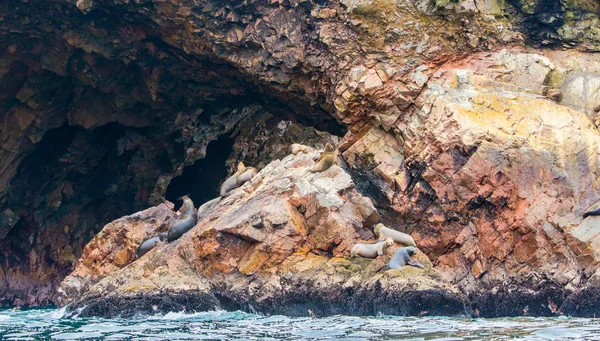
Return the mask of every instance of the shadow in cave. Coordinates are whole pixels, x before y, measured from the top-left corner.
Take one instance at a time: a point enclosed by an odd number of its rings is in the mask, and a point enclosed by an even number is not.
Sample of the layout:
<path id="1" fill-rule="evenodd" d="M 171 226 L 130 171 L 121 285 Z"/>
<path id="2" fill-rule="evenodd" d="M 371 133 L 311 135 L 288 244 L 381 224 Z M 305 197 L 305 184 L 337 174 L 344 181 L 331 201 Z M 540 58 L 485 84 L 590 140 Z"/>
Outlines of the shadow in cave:
<path id="1" fill-rule="evenodd" d="M 0 305 L 11 305 L 15 297 L 29 304 L 38 305 L 52 304 L 52 293 L 58 282 L 68 274 L 83 251 L 84 246 L 106 223 L 132 212 L 137 208 L 134 198 L 138 185 L 130 180 L 136 167 L 130 167 L 134 150 L 118 154 L 117 141 L 130 129 L 120 124 L 112 123 L 88 130 L 78 126 L 63 125 L 47 131 L 31 153 L 24 158 L 9 185 L 10 189 L 5 193 L 0 202 L 0 212 L 5 215 L 9 213 L 18 220 L 12 225 L 0 224 L 0 275 L 10 287 L 11 297 L 4 293 L 0 282 Z M 107 193 L 114 183 L 119 183 L 119 189 Z M 8 273 L 2 269 L 12 269 Z"/>
<path id="2" fill-rule="evenodd" d="M 88 130 L 75 126 L 64 125 L 47 131 L 34 151 L 24 159 L 10 185 L 14 190 L 7 192 L 5 199 L 5 207 L 15 212 L 19 217 L 18 223 L 10 229 L 0 246 L 10 243 L 11 253 L 18 258 L 25 256 L 31 247 L 32 241 L 30 237 L 45 231 L 47 227 L 68 225 L 73 231 L 70 237 L 65 233 L 65 238 L 75 238 L 81 237 L 84 244 L 106 223 L 131 212 L 134 208 L 134 189 L 124 188 L 112 195 L 105 194 L 106 190 L 122 176 L 127 176 L 128 168 L 132 153 L 128 152 L 118 156 L 116 149 L 116 142 L 128 128 L 114 122 L 103 126 Z M 83 213 L 91 209 L 91 216 L 84 220 Z M 91 230 L 91 235 L 80 236 L 81 232 L 86 234 Z M 66 244 L 71 242 L 65 239 Z"/>
<path id="3" fill-rule="evenodd" d="M 212 141 L 208 144 L 205 158 L 198 160 L 193 164 L 184 168 L 182 175 L 173 178 L 168 187 L 165 194 L 165 198 L 175 204 L 175 209 L 179 209 L 182 203 L 179 198 L 184 195 L 189 195 L 197 207 L 210 200 L 219 196 L 219 186 L 224 178 L 227 176 L 226 161 L 228 157 L 232 152 L 235 139 L 225 136 L 221 136 L 218 140 Z"/>

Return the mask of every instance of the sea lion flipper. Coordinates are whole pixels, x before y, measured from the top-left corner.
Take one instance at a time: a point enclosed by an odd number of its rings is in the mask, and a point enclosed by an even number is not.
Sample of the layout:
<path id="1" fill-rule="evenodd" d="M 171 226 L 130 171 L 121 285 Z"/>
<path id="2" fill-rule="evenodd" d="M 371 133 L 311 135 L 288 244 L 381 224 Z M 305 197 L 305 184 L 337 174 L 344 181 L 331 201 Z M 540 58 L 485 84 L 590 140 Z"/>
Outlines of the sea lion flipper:
<path id="1" fill-rule="evenodd" d="M 424 268 L 424 265 L 411 259 L 410 258 L 407 262 L 406 261 L 407 265 L 409 265 L 420 268 Z"/>
<path id="2" fill-rule="evenodd" d="M 600 205 L 592 205 L 589 209 L 584 212 L 583 217 L 586 218 L 590 216 L 596 216 L 600 215 Z"/>

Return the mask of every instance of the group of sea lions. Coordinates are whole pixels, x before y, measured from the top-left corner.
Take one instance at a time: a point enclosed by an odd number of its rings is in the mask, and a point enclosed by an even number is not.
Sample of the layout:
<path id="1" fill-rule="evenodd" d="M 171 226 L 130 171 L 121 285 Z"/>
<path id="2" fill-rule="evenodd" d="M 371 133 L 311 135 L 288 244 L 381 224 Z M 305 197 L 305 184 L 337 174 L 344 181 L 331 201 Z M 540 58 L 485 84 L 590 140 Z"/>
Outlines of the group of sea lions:
<path id="1" fill-rule="evenodd" d="M 388 269 L 397 269 L 406 265 L 422 268 L 424 268 L 423 264 L 422 264 L 413 260 L 409 257 L 416 253 L 416 244 L 413 238 L 408 234 L 391 229 L 380 223 L 379 223 L 374 226 L 374 232 L 379 241 L 371 244 L 355 244 L 351 250 L 351 258 L 358 256 L 366 258 L 375 258 L 384 254 L 387 247 L 391 246 L 395 243 L 406 245 L 406 246 L 398 249 L 387 265 Z"/>
<path id="2" fill-rule="evenodd" d="M 252 179 L 258 172 L 256 168 L 252 167 L 246 167 L 242 161 L 238 163 L 237 171 L 232 176 L 225 180 L 220 189 L 220 196 L 223 197 L 232 190 L 243 185 L 245 183 Z M 212 199 L 214 200 L 218 198 Z"/>
<path id="3" fill-rule="evenodd" d="M 243 162 L 239 162 L 235 173 L 224 181 L 220 188 L 220 196 L 204 203 L 196 211 L 193 201 L 186 195 L 180 198 L 183 202 L 182 207 L 178 210 L 179 215 L 178 219 L 171 225 L 168 231 L 146 239 L 139 245 L 136 251 L 136 256 L 138 259 L 160 243 L 166 241 L 171 242 L 176 240 L 196 225 L 199 220 L 214 210 L 224 196 L 225 196 L 234 189 L 240 187 L 258 174 L 258 170 L 253 167 L 246 167 Z M 319 159 L 316 164 L 311 170 L 313 172 L 321 172 L 327 170 L 334 164 L 335 158 L 335 149 L 331 144 L 327 143 Z M 295 155 L 301 152 L 308 153 L 311 148 L 307 146 L 299 144 L 293 144 L 288 147 L 288 152 Z"/>
<path id="4" fill-rule="evenodd" d="M 160 243 L 165 241 L 172 242 L 194 227 L 197 221 L 197 212 L 193 202 L 187 195 L 180 198 L 184 201 L 178 212 L 180 216 L 171 225 L 168 232 L 164 232 L 150 238 L 144 240 L 138 247 L 136 251 L 136 257 L 139 258 L 148 252 Z"/>

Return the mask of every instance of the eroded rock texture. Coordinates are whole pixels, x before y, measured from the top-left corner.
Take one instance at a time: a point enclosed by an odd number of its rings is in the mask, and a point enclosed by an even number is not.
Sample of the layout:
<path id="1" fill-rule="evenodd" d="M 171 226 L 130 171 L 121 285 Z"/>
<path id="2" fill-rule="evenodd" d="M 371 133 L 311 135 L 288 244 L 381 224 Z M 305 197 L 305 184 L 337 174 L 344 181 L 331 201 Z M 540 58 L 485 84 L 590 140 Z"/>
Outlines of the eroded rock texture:
<path id="1" fill-rule="evenodd" d="M 349 175 L 337 165 L 321 173 L 310 172 L 319 153 L 314 151 L 307 154 L 302 153 L 271 162 L 252 180 L 223 199 L 211 213 L 201 219 L 195 227 L 175 242 L 158 246 L 136 261 L 135 250 L 143 238 L 164 231 L 165 223 L 174 213 L 167 205 L 161 205 L 115 221 L 104 228 L 86 247 L 83 255 L 74 272 L 63 281 L 59 296 L 62 304 L 76 302 L 71 309 L 82 306 L 84 315 L 132 314 L 136 310 L 108 308 L 113 300 L 124 302 L 149 302 L 161 296 L 168 301 L 194 292 L 203 301 L 213 301 L 212 308 L 251 309 L 267 313 L 294 315 L 310 315 L 349 314 L 374 315 L 380 313 L 413 315 L 466 314 L 464 299 L 455 287 L 441 279 L 426 256 L 421 253 L 414 257 L 427 265 L 424 269 L 409 267 L 383 272 L 385 265 L 400 245 L 388 248 L 385 255 L 376 259 L 348 259 L 352 246 L 359 241 L 373 241 L 372 225 L 380 218 L 370 199 L 358 194 Z M 142 308 L 147 314 L 154 311 Z M 167 309 L 155 308 L 161 313 Z"/>
<path id="2" fill-rule="evenodd" d="M 583 220 L 580 214 L 600 197 L 597 190 L 598 58 L 598 3 L 593 1 L 405 0 L 222 2 L 207 1 L 136 1 L 76 0 L 30 2 L 10 0 L 0 3 L 0 120 L 0 293 L 4 304 L 43 304 L 53 302 L 58 282 L 72 270 L 85 245 L 105 223 L 188 192 L 199 203 L 211 198 L 219 183 L 238 160 L 247 159 L 260 168 L 283 155 L 284 145 L 302 137 L 317 144 L 336 139 L 302 128 L 291 134 L 300 124 L 343 137 L 339 145 L 343 164 L 352 176 L 358 193 L 371 198 L 384 222 L 412 234 L 444 278 L 495 312 L 494 304 L 517 290 L 524 297 L 535 292 L 574 291 L 597 284 L 598 239 L 594 216 Z M 564 296 L 544 294 L 542 310 L 553 312 Z M 539 304 L 523 302 L 511 315 L 539 311 Z"/>

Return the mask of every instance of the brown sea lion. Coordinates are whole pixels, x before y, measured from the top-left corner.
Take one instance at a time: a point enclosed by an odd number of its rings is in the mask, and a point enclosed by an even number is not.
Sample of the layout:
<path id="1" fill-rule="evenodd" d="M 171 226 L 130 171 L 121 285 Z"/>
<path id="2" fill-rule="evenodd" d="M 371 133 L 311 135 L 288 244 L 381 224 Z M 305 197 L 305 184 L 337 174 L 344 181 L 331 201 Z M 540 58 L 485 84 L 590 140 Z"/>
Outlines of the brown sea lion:
<path id="1" fill-rule="evenodd" d="M 377 256 L 381 256 L 385 253 L 385 248 L 394 244 L 394 242 L 390 237 L 384 241 L 379 242 L 371 244 L 356 244 L 352 247 L 351 252 L 351 257 L 360 256 L 366 258 L 376 258 Z"/>
<path id="2" fill-rule="evenodd" d="M 333 146 L 331 144 L 327 143 L 317 163 L 311 170 L 313 172 L 320 172 L 324 171 L 328 169 L 334 164 L 335 160 L 335 150 Z"/>
<path id="3" fill-rule="evenodd" d="M 247 167 L 243 173 L 239 175 L 238 174 L 236 185 L 237 183 L 237 187 L 241 187 L 242 185 L 248 181 L 250 181 L 253 177 L 257 175 L 258 173 L 257 169 L 253 167 Z"/>
<path id="4" fill-rule="evenodd" d="M 197 219 L 197 211 L 192 200 L 187 196 L 182 196 L 183 204 L 179 211 L 180 215 L 176 222 L 169 229 L 167 238 L 169 242 L 171 242 L 177 239 L 196 225 Z"/>
<path id="5" fill-rule="evenodd" d="M 237 171 L 232 176 L 225 180 L 221 186 L 220 190 L 220 194 L 221 198 L 223 196 L 233 189 L 238 187 L 237 183 L 237 179 L 239 175 L 243 174 L 245 172 L 246 168 L 243 163 L 244 162 L 239 162 L 238 165 Z"/>
<path id="6" fill-rule="evenodd" d="M 167 233 L 165 232 L 152 237 L 145 240 L 140 244 L 136 251 L 136 258 L 138 259 L 148 252 L 157 245 L 167 239 Z"/>
<path id="7" fill-rule="evenodd" d="M 216 206 L 218 205 L 222 198 L 220 196 L 218 197 L 213 199 L 202 204 L 198 209 L 197 215 L 197 219 L 198 221 L 208 214 L 213 211 Z"/>
<path id="8" fill-rule="evenodd" d="M 384 224 L 379 223 L 374 226 L 374 232 L 378 239 L 379 240 L 383 240 L 388 238 L 392 238 L 395 242 L 409 246 L 417 247 L 413 238 L 409 235 L 405 233 L 388 228 Z"/>
<path id="9" fill-rule="evenodd" d="M 288 148 L 288 153 L 295 155 L 296 155 L 301 152 L 308 153 L 309 149 L 309 147 L 301 144 L 295 143 L 293 144 L 291 144 Z"/>

